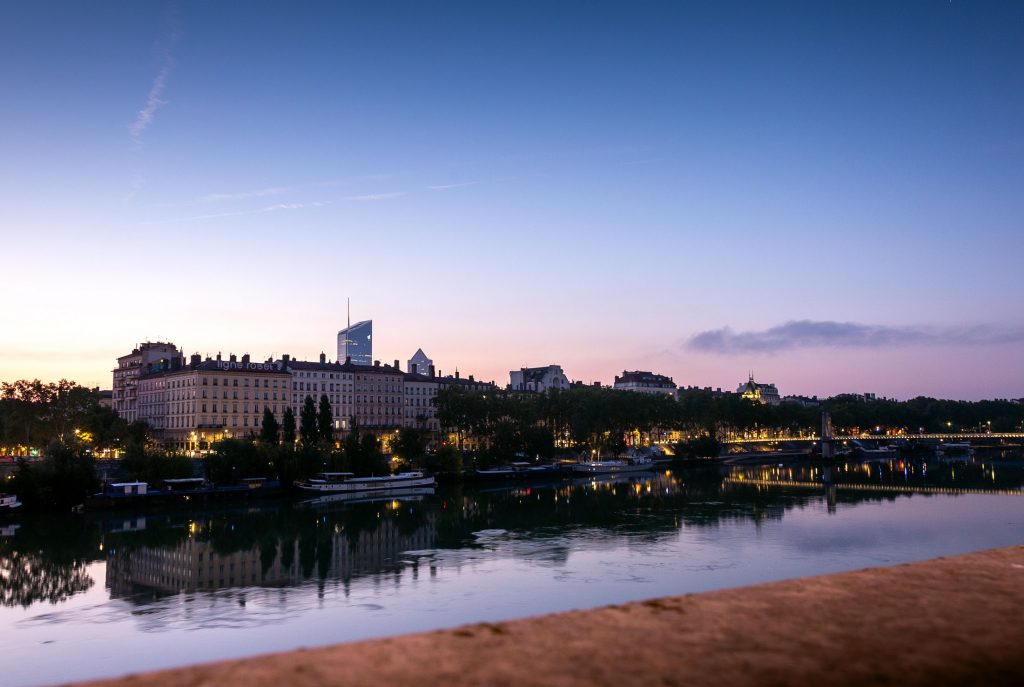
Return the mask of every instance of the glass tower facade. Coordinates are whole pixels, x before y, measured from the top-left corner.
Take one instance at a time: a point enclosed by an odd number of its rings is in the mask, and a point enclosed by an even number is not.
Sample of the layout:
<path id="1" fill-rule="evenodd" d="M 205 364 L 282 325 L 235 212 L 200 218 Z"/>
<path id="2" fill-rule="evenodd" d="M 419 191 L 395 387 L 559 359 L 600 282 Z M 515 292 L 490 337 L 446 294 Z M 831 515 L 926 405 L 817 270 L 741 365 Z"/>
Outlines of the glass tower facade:
<path id="1" fill-rule="evenodd" d="M 373 362 L 372 345 L 372 320 L 359 322 L 339 331 L 337 343 L 339 363 L 344 363 L 348 357 L 353 364 L 371 366 Z"/>

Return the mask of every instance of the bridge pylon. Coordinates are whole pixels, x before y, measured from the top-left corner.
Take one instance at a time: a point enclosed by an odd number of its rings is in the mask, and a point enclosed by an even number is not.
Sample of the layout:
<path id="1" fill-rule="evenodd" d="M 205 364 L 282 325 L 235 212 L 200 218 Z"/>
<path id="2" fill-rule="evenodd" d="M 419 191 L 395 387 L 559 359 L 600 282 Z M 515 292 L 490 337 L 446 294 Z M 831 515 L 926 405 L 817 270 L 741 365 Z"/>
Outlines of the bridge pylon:
<path id="1" fill-rule="evenodd" d="M 835 445 L 834 436 L 830 413 L 825 410 L 822 414 L 821 441 L 821 454 L 823 459 L 831 459 L 835 457 Z"/>

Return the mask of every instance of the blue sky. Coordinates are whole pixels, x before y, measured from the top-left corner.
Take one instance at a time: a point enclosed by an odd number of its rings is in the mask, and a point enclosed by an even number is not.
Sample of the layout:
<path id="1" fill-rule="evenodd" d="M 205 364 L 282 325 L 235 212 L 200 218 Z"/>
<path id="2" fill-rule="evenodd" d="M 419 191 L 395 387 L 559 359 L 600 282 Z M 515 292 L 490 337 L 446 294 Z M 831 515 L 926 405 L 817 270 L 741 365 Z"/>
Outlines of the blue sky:
<path id="1" fill-rule="evenodd" d="M 5 3 L 0 10 L 0 157 L 0 228 L 7 275 L 0 346 L 0 378 L 63 376 L 108 387 L 113 358 L 145 339 L 169 338 L 191 353 L 330 354 L 350 295 L 355 319 L 374 318 L 377 358 L 405 360 L 421 345 L 443 370 L 460 370 L 505 383 L 508 369 L 559 362 L 571 378 L 608 381 L 623 369 L 655 369 L 686 385 L 734 387 L 751 370 L 786 393 L 825 394 L 848 391 L 972 398 L 1024 395 L 1024 280 L 1019 265 L 1024 239 L 1024 6 L 1017 3 L 608 3 L 58 3 Z"/>

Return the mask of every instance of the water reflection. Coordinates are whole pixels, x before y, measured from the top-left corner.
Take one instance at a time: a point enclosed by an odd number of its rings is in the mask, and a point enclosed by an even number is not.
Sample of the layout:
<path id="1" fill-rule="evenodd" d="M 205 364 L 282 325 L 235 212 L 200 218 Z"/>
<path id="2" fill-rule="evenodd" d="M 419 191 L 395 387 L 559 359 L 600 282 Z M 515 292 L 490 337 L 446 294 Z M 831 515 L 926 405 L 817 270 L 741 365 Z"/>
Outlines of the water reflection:
<path id="1" fill-rule="evenodd" d="M 141 532 L 123 529 L 107 534 L 108 548 L 106 583 L 112 596 L 146 602 L 147 597 L 184 592 L 191 593 L 238 587 L 295 587 L 311 580 L 348 582 L 355 577 L 400 571 L 403 565 L 399 555 L 404 551 L 434 547 L 436 536 L 436 517 L 430 509 L 390 499 L 386 503 L 362 504 L 348 509 L 322 512 L 299 506 L 282 505 L 208 514 L 187 521 L 165 522 L 161 528 L 172 540 L 156 546 Z"/>
<path id="2" fill-rule="evenodd" d="M 574 550 L 672 541 L 683 528 L 713 528 L 729 523 L 780 521 L 792 510 L 825 501 L 829 513 L 848 506 L 945 492 L 1019 494 L 1024 480 L 1024 462 L 1018 453 L 974 455 L 951 460 L 898 458 L 842 464 L 770 464 L 559 481 L 514 487 L 454 488 L 362 502 L 272 502 L 260 505 L 212 510 L 171 510 L 109 515 L 26 517 L 0 528 L 0 605 L 27 607 L 40 602 L 59 604 L 95 585 L 86 568 L 91 562 L 106 561 L 104 584 L 111 598 L 126 600 L 140 607 L 171 595 L 209 595 L 233 589 L 232 602 L 245 606 L 247 589 L 284 589 L 311 586 L 321 595 L 329 585 L 346 590 L 358 578 L 413 580 L 495 555 L 550 567 L 563 566 Z"/>
<path id="3" fill-rule="evenodd" d="M 87 563 L 95 559 L 100 537 L 99 530 L 79 519 L 43 517 L 27 519 L 16 524 L 7 522 L 0 531 L 0 605 L 28 607 L 39 602 L 59 603 L 91 588 L 94 582 L 86 570 Z"/>

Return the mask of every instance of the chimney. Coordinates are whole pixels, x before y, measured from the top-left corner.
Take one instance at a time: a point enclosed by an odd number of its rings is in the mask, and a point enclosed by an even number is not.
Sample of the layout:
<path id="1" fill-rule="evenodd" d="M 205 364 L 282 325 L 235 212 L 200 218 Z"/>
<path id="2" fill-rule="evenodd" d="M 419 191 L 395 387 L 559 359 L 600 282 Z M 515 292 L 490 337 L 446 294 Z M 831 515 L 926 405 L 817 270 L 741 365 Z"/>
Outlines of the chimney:
<path id="1" fill-rule="evenodd" d="M 379 360 L 375 360 L 374 363 L 374 367 L 379 369 L 381 364 Z"/>
<path id="2" fill-rule="evenodd" d="M 428 368 L 429 370 L 429 375 L 432 379 L 436 376 L 435 371 L 435 367 L 432 363 Z"/>
<path id="3" fill-rule="evenodd" d="M 290 355 L 288 354 L 283 354 L 282 357 L 282 361 L 286 366 L 290 361 Z"/>
<path id="4" fill-rule="evenodd" d="M 250 362 L 250 356 L 248 353 L 243 355 L 241 359 L 242 363 L 247 364 L 251 363 Z"/>
<path id="5" fill-rule="evenodd" d="M 394 361 L 394 367 L 397 372 L 400 368 L 399 365 L 399 361 L 400 360 L 396 359 Z"/>
<path id="6" fill-rule="evenodd" d="M 218 354 L 216 356 L 216 361 L 220 362 L 221 360 L 221 354 L 219 351 Z"/>
<path id="7" fill-rule="evenodd" d="M 323 351 L 320 355 L 320 364 L 322 365 L 326 363 L 326 355 Z"/>
<path id="8" fill-rule="evenodd" d="M 345 359 L 345 363 L 346 365 L 350 365 L 351 363 L 351 356 L 346 356 Z"/>
<path id="9" fill-rule="evenodd" d="M 475 382 L 474 377 L 472 374 L 468 376 L 468 380 L 471 382 Z"/>
<path id="10" fill-rule="evenodd" d="M 231 354 L 229 357 L 229 362 L 237 362 L 237 359 L 235 354 Z"/>
<path id="11" fill-rule="evenodd" d="M 200 355 L 197 353 L 192 355 L 190 359 L 190 363 L 193 367 L 197 366 L 201 363 L 202 359 Z"/>
<path id="12" fill-rule="evenodd" d="M 460 374 L 458 369 L 456 369 L 455 374 L 455 379 L 460 379 Z"/>
<path id="13" fill-rule="evenodd" d="M 418 367 L 416 363 L 412 363 L 410 372 L 413 374 L 417 374 L 417 367 Z"/>

